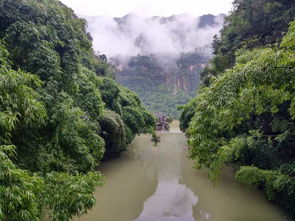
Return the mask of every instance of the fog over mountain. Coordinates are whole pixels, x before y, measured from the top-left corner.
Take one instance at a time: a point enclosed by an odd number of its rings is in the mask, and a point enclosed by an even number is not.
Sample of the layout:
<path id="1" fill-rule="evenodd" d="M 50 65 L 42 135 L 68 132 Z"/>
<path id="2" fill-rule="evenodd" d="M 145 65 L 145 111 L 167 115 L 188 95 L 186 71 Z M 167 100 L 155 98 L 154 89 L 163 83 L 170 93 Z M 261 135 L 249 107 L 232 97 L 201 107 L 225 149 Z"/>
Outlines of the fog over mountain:
<path id="1" fill-rule="evenodd" d="M 92 36 L 95 50 L 99 54 L 105 54 L 108 58 L 119 70 L 116 76 L 117 81 L 137 93 L 144 104 L 154 113 L 164 113 L 177 118 L 180 112 L 177 110 L 177 106 L 187 103 L 195 94 L 195 91 L 198 87 L 200 83 L 200 73 L 211 57 L 213 36 L 218 34 L 223 25 L 224 13 L 217 16 L 208 14 L 197 18 L 184 14 L 167 17 L 143 17 L 133 14 L 129 14 L 121 18 L 97 17 L 87 17 L 88 25 L 88 30 Z"/>
<path id="2" fill-rule="evenodd" d="M 105 54 L 109 57 L 124 56 L 146 55 L 153 54 L 162 56 L 177 57 L 182 53 L 191 52 L 197 50 L 205 55 L 211 55 L 211 45 L 214 35 L 218 33 L 223 24 L 224 15 L 222 14 L 217 16 L 207 15 L 196 18 L 185 14 L 179 15 L 174 15 L 170 17 L 154 17 L 146 18 L 133 14 L 129 14 L 121 18 L 99 17 L 86 17 L 88 24 L 88 30 L 93 37 L 94 49 L 100 53 Z"/>

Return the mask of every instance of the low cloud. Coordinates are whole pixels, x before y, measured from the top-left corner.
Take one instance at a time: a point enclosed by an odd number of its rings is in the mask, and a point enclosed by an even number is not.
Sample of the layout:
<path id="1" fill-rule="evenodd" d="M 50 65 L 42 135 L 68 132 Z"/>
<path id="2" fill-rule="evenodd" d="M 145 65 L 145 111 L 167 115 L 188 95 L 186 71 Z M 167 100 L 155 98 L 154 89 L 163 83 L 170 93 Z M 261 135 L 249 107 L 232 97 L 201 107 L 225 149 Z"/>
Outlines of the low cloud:
<path id="1" fill-rule="evenodd" d="M 105 54 L 109 57 L 127 57 L 139 55 L 148 55 L 153 54 L 160 57 L 165 57 L 176 58 L 182 53 L 198 51 L 209 57 L 212 52 L 211 45 L 214 35 L 218 34 L 219 30 L 222 28 L 224 15 L 220 15 L 212 18 L 207 25 L 203 20 L 201 26 L 200 18 L 196 18 L 185 14 L 168 17 L 154 17 L 146 18 L 133 14 L 129 14 L 121 18 L 114 18 L 102 16 L 94 17 L 87 17 L 88 25 L 88 30 L 91 34 L 93 38 L 94 51 Z"/>

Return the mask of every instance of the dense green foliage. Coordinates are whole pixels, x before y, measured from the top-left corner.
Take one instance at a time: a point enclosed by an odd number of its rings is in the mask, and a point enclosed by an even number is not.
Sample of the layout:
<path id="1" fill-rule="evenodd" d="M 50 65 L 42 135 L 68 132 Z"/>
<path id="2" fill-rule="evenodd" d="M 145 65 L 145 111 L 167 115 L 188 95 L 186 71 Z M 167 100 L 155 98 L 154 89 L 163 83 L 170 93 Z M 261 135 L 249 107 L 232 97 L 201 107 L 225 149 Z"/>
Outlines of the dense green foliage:
<path id="1" fill-rule="evenodd" d="M 233 66 L 236 60 L 236 51 L 241 48 L 248 49 L 256 48 L 257 47 L 272 44 L 279 44 L 283 36 L 287 31 L 289 22 L 293 21 L 295 18 L 295 1 L 291 0 L 235 0 L 233 4 L 233 10 L 229 16 L 225 20 L 225 25 L 219 37 L 216 36 L 213 44 L 214 52 L 214 57 L 211 61 L 209 66 L 205 68 L 201 76 L 204 84 L 209 85 L 211 78 L 220 74 L 225 70 Z"/>
<path id="2" fill-rule="evenodd" d="M 236 52 L 236 63 L 232 68 L 228 69 L 223 73 L 219 73 L 219 77 L 212 79 L 210 86 L 200 89 L 197 96 L 186 106 L 181 119 L 182 123 L 182 129 L 189 127 L 186 131 L 189 135 L 190 157 L 195 160 L 196 167 L 207 169 L 212 180 L 218 179 L 221 168 L 225 163 L 237 168 L 236 178 L 240 182 L 249 186 L 262 189 L 270 200 L 280 205 L 295 216 L 295 153 L 294 149 L 295 143 L 295 50 L 295 44 L 294 40 L 295 32 L 295 22 L 292 22 L 288 32 L 282 40 L 280 46 L 272 47 L 257 48 L 249 50 L 243 49 Z"/>
<path id="3" fill-rule="evenodd" d="M 151 112 L 160 114 L 160 113 L 168 115 L 175 119 L 179 117 L 180 112 L 177 108 L 177 106 L 187 103 L 193 96 L 200 83 L 199 74 L 201 71 L 203 64 L 207 63 L 208 58 L 195 51 L 194 53 L 183 53 L 178 59 L 164 58 L 160 58 L 154 55 L 146 56 L 136 56 L 131 58 L 127 67 L 126 67 L 116 75 L 119 82 L 137 93 L 143 103 Z M 161 61 L 167 59 L 167 61 Z"/>
<path id="4" fill-rule="evenodd" d="M 155 125 L 155 117 L 146 111 L 135 94 L 107 77 L 113 75 L 111 66 L 94 54 L 90 36 L 85 30 L 85 21 L 76 17 L 72 10 L 55 0 L 0 0 L 0 169 L 0 220 L 10 221 L 41 220 L 44 216 L 48 216 L 53 220 L 68 220 L 73 216 L 83 214 L 95 204 L 92 194 L 96 186 L 100 186 L 104 182 L 101 173 L 95 171 L 101 160 L 119 155 L 138 133 L 144 133 L 153 132 Z M 136 122 L 135 126 L 130 122 Z"/>
<path id="5" fill-rule="evenodd" d="M 180 122 L 180 130 L 184 132 L 186 131 L 186 130 L 189 126 L 189 124 L 195 113 L 195 106 L 196 104 L 195 99 L 197 98 L 193 98 L 186 104 L 180 107 L 179 107 L 182 111 L 180 117 L 179 116 Z"/>

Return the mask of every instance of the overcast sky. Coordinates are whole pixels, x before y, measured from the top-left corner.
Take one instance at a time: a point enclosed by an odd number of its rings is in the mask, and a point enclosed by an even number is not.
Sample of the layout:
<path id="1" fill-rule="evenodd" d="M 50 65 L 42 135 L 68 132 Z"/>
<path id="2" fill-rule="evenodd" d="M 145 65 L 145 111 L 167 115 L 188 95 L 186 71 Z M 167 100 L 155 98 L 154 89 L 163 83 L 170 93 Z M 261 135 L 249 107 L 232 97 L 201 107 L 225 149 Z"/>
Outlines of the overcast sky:
<path id="1" fill-rule="evenodd" d="M 187 13 L 194 16 L 198 16 L 211 13 L 216 15 L 222 13 L 226 14 L 231 10 L 233 0 L 60 0 L 65 4 L 72 8 L 77 14 L 90 16 L 103 15 L 114 17 L 120 17 L 125 15 L 131 12 L 137 14 L 145 16 L 152 16 L 156 15 L 165 16 L 169 16 L 174 14 L 178 14 Z"/>

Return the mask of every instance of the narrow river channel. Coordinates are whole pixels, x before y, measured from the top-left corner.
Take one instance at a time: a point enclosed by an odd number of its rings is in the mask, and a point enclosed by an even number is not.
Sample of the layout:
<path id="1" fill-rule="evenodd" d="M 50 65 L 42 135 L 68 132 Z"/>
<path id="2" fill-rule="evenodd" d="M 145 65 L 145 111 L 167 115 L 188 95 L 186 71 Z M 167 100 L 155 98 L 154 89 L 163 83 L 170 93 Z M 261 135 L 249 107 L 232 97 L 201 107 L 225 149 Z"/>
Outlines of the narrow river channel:
<path id="1" fill-rule="evenodd" d="M 198 221 L 290 221 L 282 211 L 267 201 L 262 193 L 248 189 L 238 184 L 234 179 L 233 171 L 229 168 L 224 169 L 223 175 L 215 187 L 204 172 L 194 170 L 191 162 L 186 158 L 187 152 L 187 147 L 185 135 L 178 131 L 177 124 L 174 123 L 170 133 L 160 133 L 161 141 L 157 146 L 154 146 L 149 135 L 142 135 L 137 137 L 130 146 L 128 151 L 124 152 L 120 158 L 109 161 L 102 164 L 101 171 L 106 176 L 106 183 L 102 188 L 98 188 L 95 194 L 97 202 L 96 206 L 87 214 L 79 218 L 74 221 Z"/>

